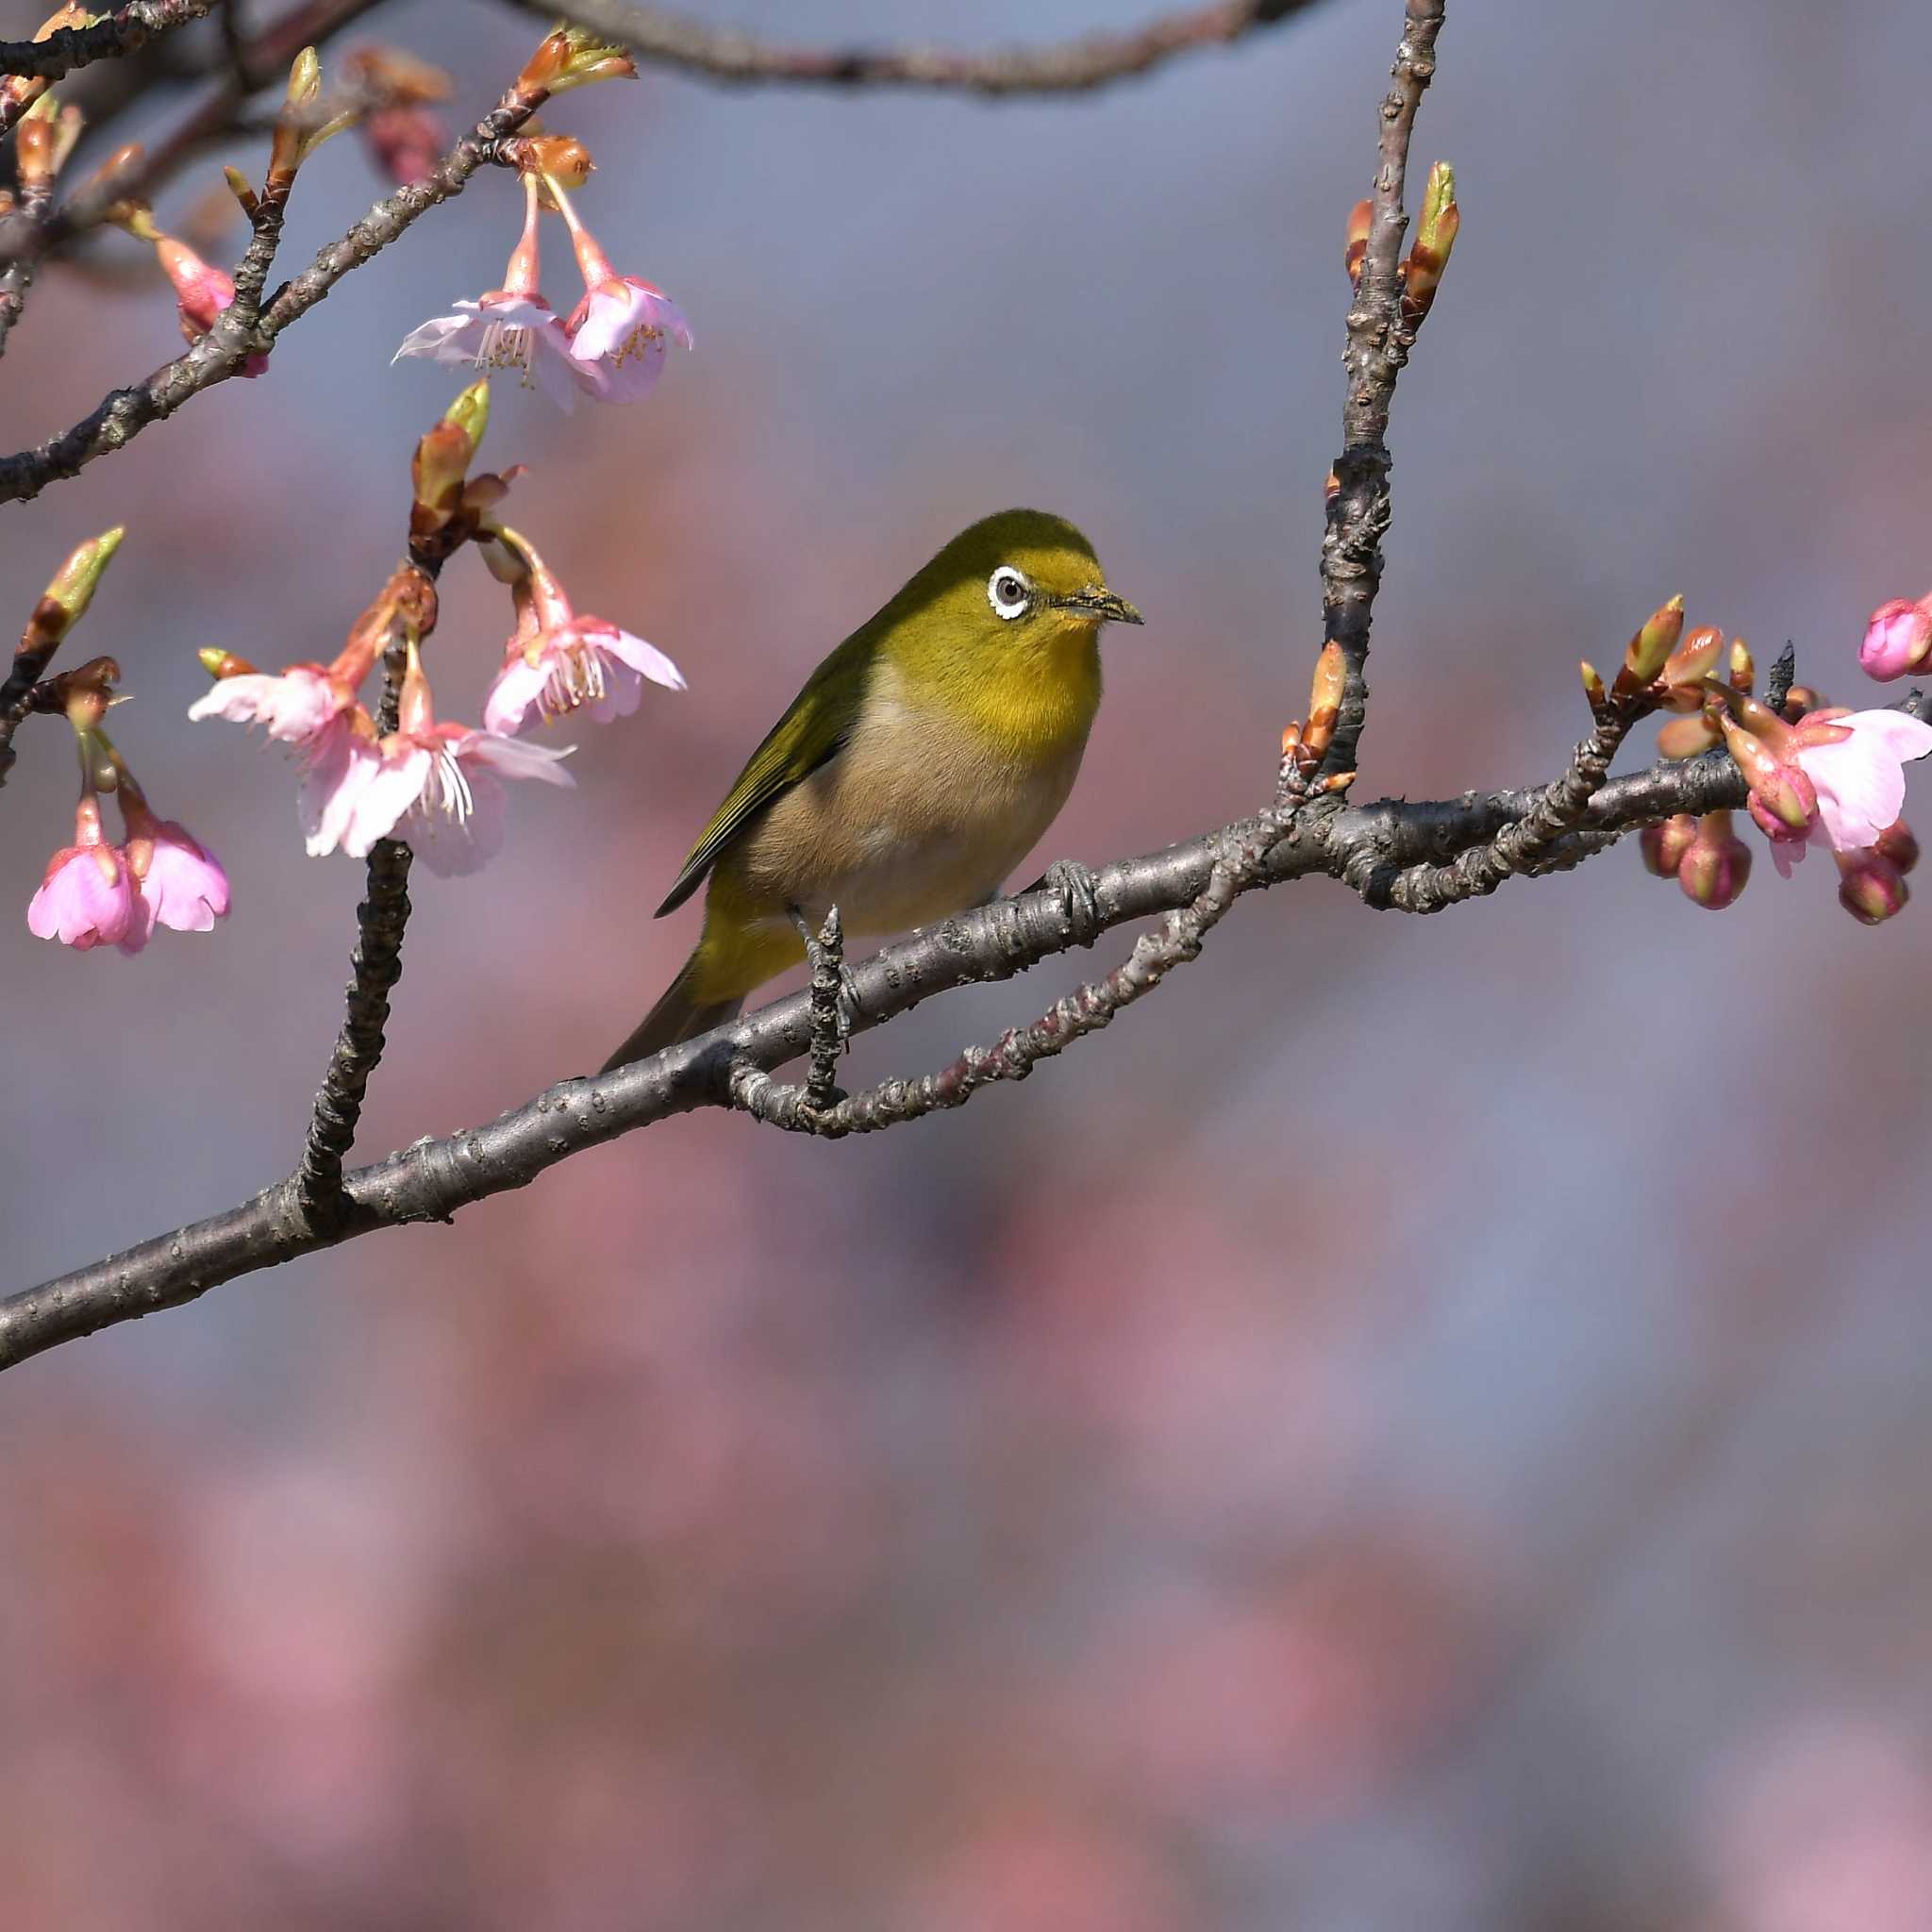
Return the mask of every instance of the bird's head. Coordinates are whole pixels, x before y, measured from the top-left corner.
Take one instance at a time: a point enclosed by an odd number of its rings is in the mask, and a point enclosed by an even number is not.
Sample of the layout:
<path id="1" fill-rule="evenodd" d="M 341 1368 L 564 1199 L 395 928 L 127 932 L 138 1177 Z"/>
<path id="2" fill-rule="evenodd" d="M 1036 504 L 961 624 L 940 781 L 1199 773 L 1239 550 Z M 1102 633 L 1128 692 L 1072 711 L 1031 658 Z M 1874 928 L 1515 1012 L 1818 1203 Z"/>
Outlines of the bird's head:
<path id="1" fill-rule="evenodd" d="M 1079 530 L 1060 517 L 1030 509 L 1008 509 L 981 520 L 952 540 L 881 614 L 897 633 L 900 647 L 944 657 L 956 670 L 968 664 L 1049 662 L 1065 655 L 1068 647 L 1090 652 L 1100 625 L 1110 622 L 1142 624 L 1141 613 L 1109 588 L 1091 546 Z"/>

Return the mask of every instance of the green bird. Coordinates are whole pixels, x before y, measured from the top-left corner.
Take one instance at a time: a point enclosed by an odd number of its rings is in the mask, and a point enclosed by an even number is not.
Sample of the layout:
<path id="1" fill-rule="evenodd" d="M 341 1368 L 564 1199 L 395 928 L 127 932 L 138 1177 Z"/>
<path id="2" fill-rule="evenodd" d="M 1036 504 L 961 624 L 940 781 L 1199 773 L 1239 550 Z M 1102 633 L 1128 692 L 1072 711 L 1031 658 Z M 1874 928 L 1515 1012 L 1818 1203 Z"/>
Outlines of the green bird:
<path id="1" fill-rule="evenodd" d="M 899 932 L 989 900 L 1055 818 L 1073 787 L 1103 690 L 1097 635 L 1106 622 L 1142 623 L 1140 613 L 1107 586 L 1092 546 L 1070 522 L 1037 510 L 1008 509 L 977 522 L 953 540 L 875 614 L 828 655 L 750 758 L 689 856 L 657 916 L 675 910 L 709 877 L 702 937 L 671 987 L 607 1063 L 604 1072 L 719 1026 L 737 1015 L 749 992 L 806 957 L 805 935 L 836 905 L 848 936 Z M 1081 883 L 1070 871 L 1058 882 L 1077 895 Z"/>

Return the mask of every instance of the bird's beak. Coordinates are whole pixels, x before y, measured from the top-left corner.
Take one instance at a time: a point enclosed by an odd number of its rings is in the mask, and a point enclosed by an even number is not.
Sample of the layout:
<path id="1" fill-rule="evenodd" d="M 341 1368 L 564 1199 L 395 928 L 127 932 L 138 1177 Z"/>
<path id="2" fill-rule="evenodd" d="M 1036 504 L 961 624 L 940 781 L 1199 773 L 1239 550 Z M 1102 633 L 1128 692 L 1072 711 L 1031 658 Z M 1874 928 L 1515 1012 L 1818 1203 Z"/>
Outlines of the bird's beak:
<path id="1" fill-rule="evenodd" d="M 1112 621 L 1139 625 L 1145 622 L 1137 608 L 1104 586 L 1089 586 L 1058 600 L 1058 608 L 1097 622 Z"/>

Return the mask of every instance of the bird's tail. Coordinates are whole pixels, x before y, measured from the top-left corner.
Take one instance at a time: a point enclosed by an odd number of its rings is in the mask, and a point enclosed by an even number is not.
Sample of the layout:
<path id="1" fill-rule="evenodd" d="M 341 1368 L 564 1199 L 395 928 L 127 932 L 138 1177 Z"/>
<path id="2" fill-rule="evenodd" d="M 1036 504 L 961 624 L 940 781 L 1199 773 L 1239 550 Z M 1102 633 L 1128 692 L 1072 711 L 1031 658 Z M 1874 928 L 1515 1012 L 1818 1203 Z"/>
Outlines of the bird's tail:
<path id="1" fill-rule="evenodd" d="M 704 1033 L 735 1018 L 742 1005 L 742 995 L 708 1003 L 700 1002 L 694 991 L 698 957 L 695 952 L 649 1012 L 599 1071 L 604 1074 Z"/>

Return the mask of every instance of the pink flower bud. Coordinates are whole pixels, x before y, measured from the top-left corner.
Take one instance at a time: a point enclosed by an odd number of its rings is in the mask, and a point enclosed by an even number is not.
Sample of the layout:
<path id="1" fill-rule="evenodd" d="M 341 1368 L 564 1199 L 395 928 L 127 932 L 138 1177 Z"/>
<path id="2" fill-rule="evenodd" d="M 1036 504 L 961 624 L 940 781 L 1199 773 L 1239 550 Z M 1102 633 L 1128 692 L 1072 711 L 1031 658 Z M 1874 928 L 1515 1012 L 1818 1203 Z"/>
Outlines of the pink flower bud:
<path id="1" fill-rule="evenodd" d="M 1859 650 L 1860 667 L 1877 681 L 1890 681 L 1916 672 L 1932 653 L 1932 620 L 1924 604 L 1893 598 L 1878 606 L 1872 614 Z"/>
<path id="2" fill-rule="evenodd" d="M 1681 859 L 1677 874 L 1682 891 L 1696 904 L 1707 909 L 1726 909 L 1742 893 L 1753 863 L 1749 848 L 1733 833 L 1728 810 L 1707 814 Z"/>
<path id="3" fill-rule="evenodd" d="M 27 910 L 28 927 L 38 937 L 57 940 L 80 951 L 124 940 L 135 919 L 135 886 L 124 853 L 102 837 L 98 800 L 89 791 L 76 810 L 75 844 L 55 853 Z"/>
<path id="4" fill-rule="evenodd" d="M 1900 869 L 1874 848 L 1837 855 L 1841 878 L 1839 892 L 1840 904 L 1863 924 L 1876 925 L 1896 915 L 1906 905 L 1910 895 Z"/>
<path id="5" fill-rule="evenodd" d="M 1920 858 L 1919 842 L 1908 825 L 1901 819 L 1882 831 L 1875 841 L 1875 850 L 1894 866 L 1901 874 L 1910 874 Z"/>
<path id="6" fill-rule="evenodd" d="M 1698 822 L 1694 816 L 1679 814 L 1658 824 L 1644 826 L 1640 834 L 1640 848 L 1646 870 L 1659 878 L 1676 877 L 1684 855 L 1697 835 Z"/>

